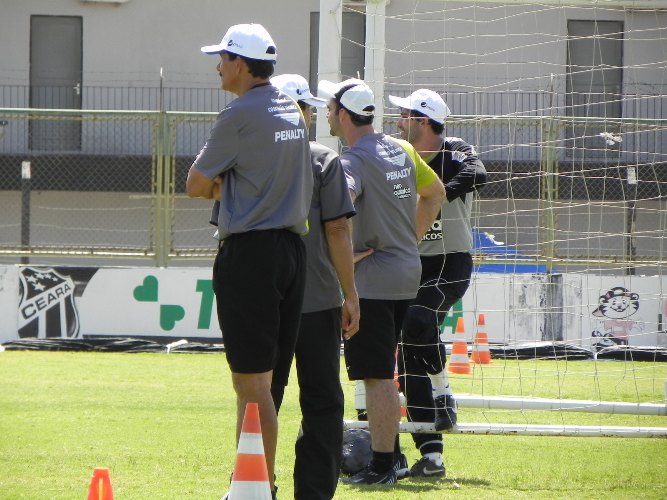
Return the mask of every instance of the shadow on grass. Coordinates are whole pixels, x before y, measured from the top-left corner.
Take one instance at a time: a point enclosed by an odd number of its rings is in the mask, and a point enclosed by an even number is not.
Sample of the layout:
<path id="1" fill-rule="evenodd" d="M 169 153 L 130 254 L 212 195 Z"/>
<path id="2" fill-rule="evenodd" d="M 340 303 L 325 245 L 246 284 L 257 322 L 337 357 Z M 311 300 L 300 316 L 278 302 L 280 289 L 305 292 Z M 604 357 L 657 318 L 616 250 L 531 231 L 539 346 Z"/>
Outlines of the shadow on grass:
<path id="1" fill-rule="evenodd" d="M 485 479 L 473 478 L 455 478 L 449 477 L 441 481 L 448 482 L 452 484 L 452 486 L 457 488 L 463 486 L 489 487 L 493 484 L 491 481 Z M 422 481 L 427 480 L 428 482 L 428 478 L 423 478 Z M 419 478 L 414 478 L 415 481 L 419 481 Z"/>
<path id="2" fill-rule="evenodd" d="M 401 491 L 413 493 L 426 492 L 447 489 L 458 489 L 464 486 L 489 487 L 492 483 L 488 480 L 473 478 L 465 478 L 467 479 L 449 477 L 441 478 L 413 477 L 407 477 L 390 486 L 386 485 L 366 485 L 344 484 L 348 488 L 363 491 Z"/>

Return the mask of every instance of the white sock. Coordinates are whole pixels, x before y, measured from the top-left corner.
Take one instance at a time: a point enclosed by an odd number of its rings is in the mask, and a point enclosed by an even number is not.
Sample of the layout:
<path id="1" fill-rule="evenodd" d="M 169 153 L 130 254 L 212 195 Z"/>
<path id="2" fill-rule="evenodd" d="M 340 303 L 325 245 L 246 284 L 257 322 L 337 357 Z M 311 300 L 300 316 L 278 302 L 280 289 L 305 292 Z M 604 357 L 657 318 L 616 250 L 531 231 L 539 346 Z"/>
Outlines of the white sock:
<path id="1" fill-rule="evenodd" d="M 446 369 L 436 374 L 427 374 L 430 380 L 432 385 L 434 398 L 439 396 L 446 395 L 453 395 L 453 393 L 450 386 Z"/>
<path id="2" fill-rule="evenodd" d="M 437 452 L 433 452 L 431 453 L 427 453 L 422 456 L 429 458 L 428 459 L 432 462 L 433 462 L 437 465 L 443 465 L 442 454 Z"/>

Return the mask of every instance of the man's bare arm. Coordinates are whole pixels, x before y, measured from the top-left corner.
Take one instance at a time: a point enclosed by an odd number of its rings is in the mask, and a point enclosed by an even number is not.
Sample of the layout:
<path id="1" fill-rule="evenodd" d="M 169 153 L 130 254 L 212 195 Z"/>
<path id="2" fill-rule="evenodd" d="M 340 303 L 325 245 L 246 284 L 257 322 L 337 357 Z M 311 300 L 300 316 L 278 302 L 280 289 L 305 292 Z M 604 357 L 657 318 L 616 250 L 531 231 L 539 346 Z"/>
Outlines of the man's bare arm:
<path id="1" fill-rule="evenodd" d="M 220 176 L 216 177 L 212 180 L 197 170 L 196 166 L 193 164 L 190 168 L 186 182 L 186 191 L 189 197 L 196 198 L 215 199 L 220 201 L 220 194 L 223 180 Z"/>
<path id="2" fill-rule="evenodd" d="M 353 253 L 353 259 L 355 265 L 357 263 L 374 252 L 374 249 L 371 248 L 364 251 L 360 252 Z M 351 217 L 347 222 L 349 229 L 350 236 L 353 234 L 353 222 Z M 350 190 L 349 191 L 353 204 L 357 197 L 354 191 Z"/>
<path id="3" fill-rule="evenodd" d="M 330 258 L 338 277 L 340 285 L 343 291 L 344 301 L 342 315 L 342 321 L 343 335 L 346 340 L 350 338 L 359 330 L 359 300 L 354 281 L 354 268 L 352 246 L 348 223 L 346 216 L 337 219 L 325 222 L 324 227 Z"/>

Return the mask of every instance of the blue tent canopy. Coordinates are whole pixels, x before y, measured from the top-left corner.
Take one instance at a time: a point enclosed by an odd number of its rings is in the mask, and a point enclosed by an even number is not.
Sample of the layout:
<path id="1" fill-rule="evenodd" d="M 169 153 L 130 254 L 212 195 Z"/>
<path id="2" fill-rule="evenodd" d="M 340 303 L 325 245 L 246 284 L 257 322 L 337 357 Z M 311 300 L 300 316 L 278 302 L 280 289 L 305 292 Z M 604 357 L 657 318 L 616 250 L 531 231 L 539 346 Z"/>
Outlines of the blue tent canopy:
<path id="1" fill-rule="evenodd" d="M 473 254 L 478 257 L 492 259 L 499 262 L 489 263 L 483 263 L 475 266 L 475 272 L 482 272 L 505 273 L 511 274 L 520 273 L 546 273 L 546 266 L 538 263 L 529 257 L 522 256 L 518 249 L 514 246 L 506 245 L 504 243 L 496 241 L 494 236 L 473 227 Z M 526 261 L 525 265 L 519 261 Z M 503 260 L 509 261 L 504 264 Z"/>

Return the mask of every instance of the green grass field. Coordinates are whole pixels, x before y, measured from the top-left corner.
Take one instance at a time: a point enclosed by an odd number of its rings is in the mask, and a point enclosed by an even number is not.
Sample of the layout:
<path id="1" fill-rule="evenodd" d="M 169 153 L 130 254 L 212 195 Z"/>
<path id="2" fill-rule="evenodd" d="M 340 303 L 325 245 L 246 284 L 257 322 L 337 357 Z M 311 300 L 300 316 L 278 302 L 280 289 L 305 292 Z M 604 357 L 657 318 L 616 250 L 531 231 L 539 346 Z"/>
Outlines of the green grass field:
<path id="1" fill-rule="evenodd" d="M 216 354 L 148 354 L 25 352 L 9 351 L 0 353 L 0 499 L 85 499 L 94 466 L 109 467 L 115 499 L 218 499 L 226 492 L 235 457 L 234 428 L 235 400 L 224 355 Z M 405 479 L 394 488 L 361 489 L 340 484 L 336 499 L 367 499 L 518 498 L 667 498 L 667 439 L 651 439 L 445 435 L 447 477 L 438 481 Z M 666 364 L 609 362 L 497 361 L 492 365 L 476 367 L 473 374 L 451 379 L 455 392 L 494 395 L 517 395 L 663 403 Z M 536 412 L 483 411 L 463 408 L 459 417 L 462 422 L 513 422 L 598 425 L 667 426 L 667 417 L 658 417 Z M 281 414 L 277 470 L 280 499 L 293 498 L 292 482 L 293 444 L 300 420 L 296 381 L 289 386 Z M 402 435 L 401 442 L 411 464 L 419 457 L 409 435 Z M 353 419 L 353 386 L 346 382 L 346 416 Z"/>

